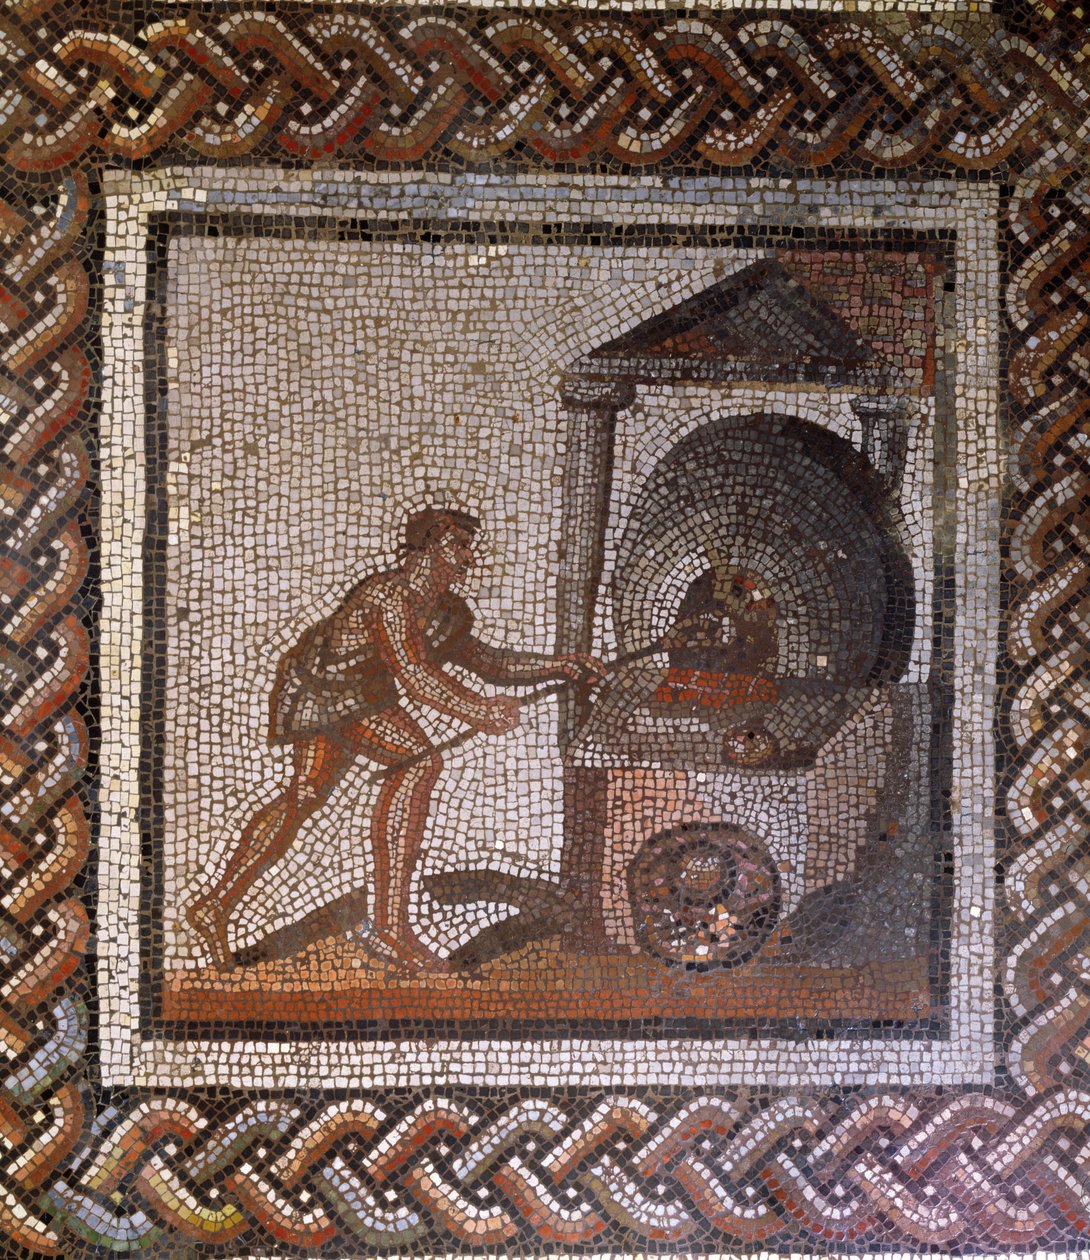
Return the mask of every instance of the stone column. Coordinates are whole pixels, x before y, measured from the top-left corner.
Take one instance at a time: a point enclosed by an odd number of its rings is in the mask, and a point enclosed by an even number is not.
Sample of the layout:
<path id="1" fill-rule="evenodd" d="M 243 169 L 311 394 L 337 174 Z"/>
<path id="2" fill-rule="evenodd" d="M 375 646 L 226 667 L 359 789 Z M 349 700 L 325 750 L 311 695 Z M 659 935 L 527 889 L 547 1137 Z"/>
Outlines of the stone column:
<path id="1" fill-rule="evenodd" d="M 602 574 L 613 473 L 614 448 L 617 414 L 634 401 L 635 385 L 627 380 L 599 380 L 571 375 L 562 384 L 561 399 L 568 418 L 563 490 L 563 533 L 559 543 L 558 620 L 557 647 L 559 652 L 589 651 L 593 642 L 595 605 Z M 578 922 L 564 936 L 564 947 L 584 954 L 608 948 L 610 944 L 602 915 L 602 887 L 607 826 L 607 770 L 576 765 L 566 758 L 570 743 L 589 711 L 588 698 L 567 692 L 560 706 L 560 750 L 565 757 L 564 780 L 565 837 L 560 871 L 564 885 L 582 907 Z"/>
<path id="2" fill-rule="evenodd" d="M 558 621 L 557 647 L 560 652 L 589 651 L 592 644 L 596 596 L 604 562 L 605 539 L 613 474 L 614 446 L 617 414 L 635 400 L 635 384 L 626 380 L 599 380 L 573 376 L 564 379 L 561 390 L 562 407 L 568 413 L 566 457 L 564 463 L 563 504 L 563 533 L 559 546 Z"/>

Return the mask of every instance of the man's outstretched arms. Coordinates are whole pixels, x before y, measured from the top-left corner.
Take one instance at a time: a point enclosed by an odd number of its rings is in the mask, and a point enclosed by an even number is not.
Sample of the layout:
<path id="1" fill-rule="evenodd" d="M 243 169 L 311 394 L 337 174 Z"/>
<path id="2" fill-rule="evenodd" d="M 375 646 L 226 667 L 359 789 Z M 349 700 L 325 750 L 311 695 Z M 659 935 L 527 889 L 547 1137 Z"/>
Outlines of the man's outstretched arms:
<path id="1" fill-rule="evenodd" d="M 501 734 L 514 729 L 519 723 L 521 704 L 515 696 L 486 697 L 465 686 L 429 658 L 423 633 L 405 597 L 385 599 L 379 610 L 378 652 L 386 665 L 398 679 L 407 696 L 416 701 L 476 728 L 486 734 Z"/>

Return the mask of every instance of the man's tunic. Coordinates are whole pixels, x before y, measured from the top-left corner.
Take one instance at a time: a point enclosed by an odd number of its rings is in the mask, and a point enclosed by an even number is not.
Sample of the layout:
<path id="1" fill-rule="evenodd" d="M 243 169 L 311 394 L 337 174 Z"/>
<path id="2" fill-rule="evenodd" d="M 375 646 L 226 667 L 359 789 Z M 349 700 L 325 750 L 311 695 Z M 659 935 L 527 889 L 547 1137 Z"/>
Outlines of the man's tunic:
<path id="1" fill-rule="evenodd" d="M 374 715 L 399 704 L 400 694 L 386 627 L 390 600 L 406 593 L 395 571 L 372 575 L 358 584 L 332 614 L 307 629 L 280 660 L 270 701 L 270 744 L 287 743 L 321 734 L 335 734 L 339 728 L 361 718 Z M 441 596 L 419 627 L 423 634 L 425 663 L 441 665 L 451 661 L 472 630 L 473 615 L 466 601 L 449 591 Z M 405 647 L 413 652 L 411 634 Z"/>

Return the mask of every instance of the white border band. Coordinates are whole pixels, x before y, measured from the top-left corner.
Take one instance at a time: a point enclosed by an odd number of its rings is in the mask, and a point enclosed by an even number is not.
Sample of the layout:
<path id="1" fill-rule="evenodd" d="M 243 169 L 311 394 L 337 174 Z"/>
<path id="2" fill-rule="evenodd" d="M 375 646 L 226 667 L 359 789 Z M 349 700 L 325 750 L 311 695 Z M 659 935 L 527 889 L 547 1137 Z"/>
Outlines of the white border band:
<path id="1" fill-rule="evenodd" d="M 1001 483 L 998 380 L 999 267 L 996 187 L 978 182 L 857 181 L 623 178 L 600 176 L 433 176 L 326 171 L 197 168 L 138 175 L 107 173 L 102 451 L 102 808 L 99 981 L 103 1084 L 182 1088 L 225 1085 L 248 1089 L 406 1087 L 435 1084 L 724 1086 L 739 1082 L 770 1086 L 988 1084 L 993 1074 L 994 756 L 995 661 L 999 634 L 999 510 Z M 959 590 L 954 677 L 952 816 L 955 857 L 950 989 L 950 1035 L 945 1038 L 788 1041 L 776 1038 L 742 1039 L 463 1041 L 148 1041 L 139 1036 L 140 835 L 137 821 L 144 500 L 144 317 L 148 215 L 168 210 L 374 217 L 601 221 L 618 191 L 627 191 L 642 220 L 660 214 L 667 223 L 953 230 L 956 234 L 956 336 L 944 347 L 953 367 L 958 441 L 956 538 Z"/>

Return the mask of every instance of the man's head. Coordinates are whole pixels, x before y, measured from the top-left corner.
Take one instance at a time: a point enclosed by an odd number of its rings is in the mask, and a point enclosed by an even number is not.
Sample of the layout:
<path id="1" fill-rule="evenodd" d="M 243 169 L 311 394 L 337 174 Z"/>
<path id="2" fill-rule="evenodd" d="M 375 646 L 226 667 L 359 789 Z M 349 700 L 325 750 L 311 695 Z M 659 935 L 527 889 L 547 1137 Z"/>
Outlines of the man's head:
<path id="1" fill-rule="evenodd" d="M 412 514 L 405 522 L 403 548 L 408 557 L 424 554 L 431 555 L 434 576 L 442 585 L 449 585 L 463 580 L 474 563 L 473 548 L 474 535 L 482 528 L 479 519 L 468 513 L 456 510 L 428 507 Z"/>

